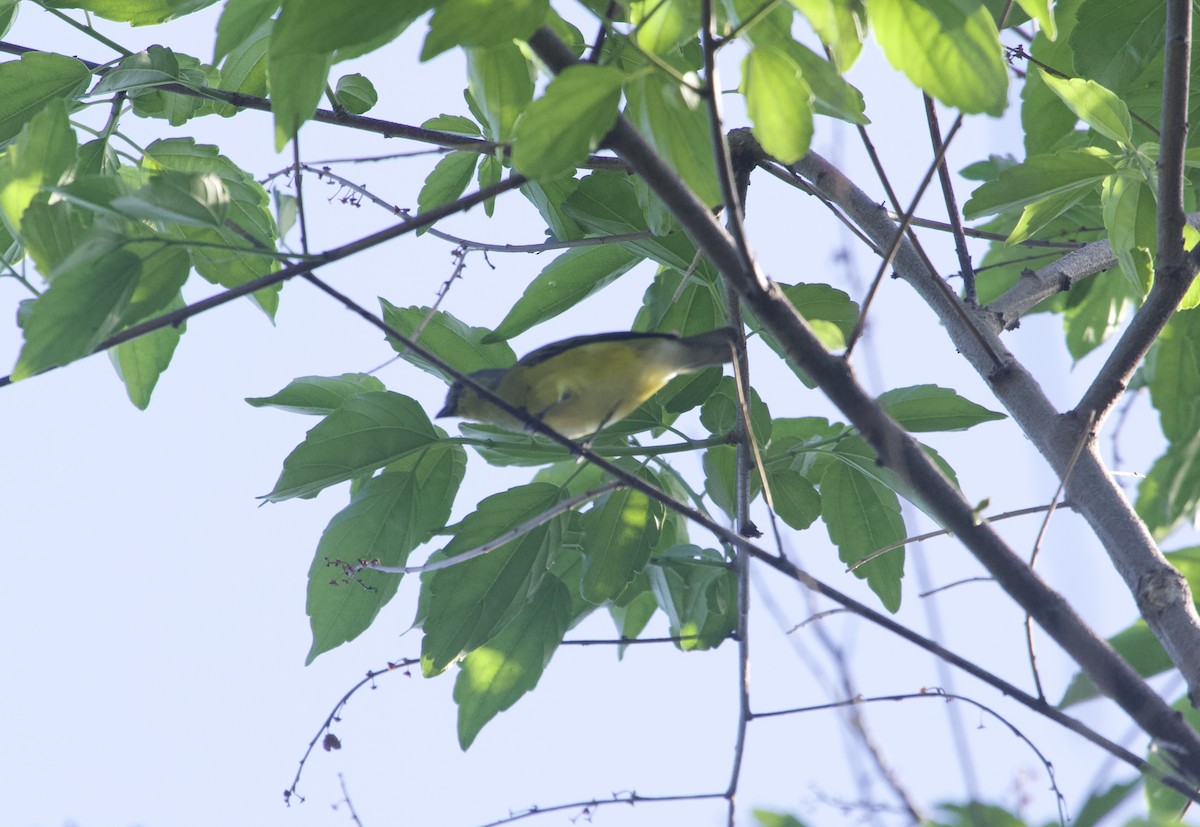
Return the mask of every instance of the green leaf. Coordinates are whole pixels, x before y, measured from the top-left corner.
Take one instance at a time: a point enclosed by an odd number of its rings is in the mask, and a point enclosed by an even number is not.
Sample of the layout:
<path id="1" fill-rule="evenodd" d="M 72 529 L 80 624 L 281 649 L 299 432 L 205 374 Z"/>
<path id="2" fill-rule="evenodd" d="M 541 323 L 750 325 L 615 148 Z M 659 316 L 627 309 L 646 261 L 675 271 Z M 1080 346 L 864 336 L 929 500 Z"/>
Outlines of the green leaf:
<path id="1" fill-rule="evenodd" d="M 324 93 L 333 56 L 328 52 L 312 53 L 276 53 L 272 37 L 272 45 L 268 53 L 268 73 L 270 80 L 272 111 L 274 115 L 276 151 L 281 151 L 298 132 L 301 126 L 313 116 Z"/>
<path id="2" fill-rule="evenodd" d="M 766 152 L 785 164 L 795 163 L 807 152 L 813 135 L 812 112 L 812 92 L 802 76 L 800 65 L 783 49 L 771 46 L 753 48 L 743 60 L 741 88 L 746 98 L 747 111 L 753 126 L 753 132 Z"/>
<path id="3" fill-rule="evenodd" d="M 741 420 L 741 406 L 738 399 L 737 384 L 733 377 L 725 376 L 720 379 L 718 384 L 703 403 L 700 416 L 702 425 L 713 435 L 722 436 L 732 433 Z M 770 441 L 772 422 L 769 410 L 755 389 L 751 388 L 750 398 L 748 404 L 752 430 L 759 445 L 765 445 Z"/>
<path id="4" fill-rule="evenodd" d="M 1168 534 L 1183 520 L 1194 521 L 1200 505 L 1200 433 L 1195 433 L 1177 442 L 1172 442 L 1164 453 L 1160 455 L 1139 485 L 1136 510 L 1154 536 L 1159 539 Z"/>
<path id="5" fill-rule="evenodd" d="M 616 244 L 570 248 L 545 267 L 539 275 L 532 280 L 493 333 L 484 338 L 488 342 L 507 340 L 549 319 L 559 315 L 610 284 L 641 261 L 641 257 Z"/>
<path id="6" fill-rule="evenodd" d="M 1200 592 L 1200 546 L 1193 546 L 1166 553 L 1165 557 L 1183 576 L 1194 593 Z"/>
<path id="7" fill-rule="evenodd" d="M 1076 78 L 1059 78 L 1038 67 L 1038 71 L 1044 84 L 1062 100 L 1065 105 L 1080 119 L 1097 132 L 1122 146 L 1129 147 L 1133 144 L 1132 123 L 1127 105 L 1111 91 L 1095 81 Z"/>
<path id="8" fill-rule="evenodd" d="M 954 390 L 929 384 L 893 389 L 880 395 L 877 401 L 891 417 L 909 432 L 953 431 L 964 430 L 984 422 L 1006 419 L 1005 415 L 982 407 L 958 395 Z"/>
<path id="9" fill-rule="evenodd" d="M 611 235 L 633 233 L 646 233 L 648 227 L 643 208 L 638 202 L 634 187 L 626 174 L 598 172 L 579 180 L 574 190 L 566 199 L 562 210 L 590 234 Z M 676 231 L 666 235 L 631 239 L 620 242 L 623 247 L 674 269 L 705 275 L 712 274 L 711 266 L 697 254 L 695 246 L 682 232 Z"/>
<path id="10" fill-rule="evenodd" d="M 644 568 L 661 532 L 664 507 L 640 491 L 624 488 L 606 495 L 582 516 L 584 564 L 581 592 L 583 599 L 596 604 L 617 598 Z"/>
<path id="11" fill-rule="evenodd" d="M 438 436 L 424 411 L 417 402 L 403 395 L 385 391 L 374 391 L 351 397 L 308 432 L 304 441 L 285 459 L 282 473 L 273 490 L 262 498 L 271 503 L 295 497 L 310 498 L 329 486 L 362 476 L 436 442 Z"/>
<path id="12" fill-rule="evenodd" d="M 1129 86 L 1161 51 L 1164 37 L 1166 20 L 1166 0 L 1144 0 L 1137 2 L 1122 0 L 1090 0 L 1079 5 L 1076 23 L 1067 40 L 1074 57 L 1074 72 L 1096 81 L 1122 96 Z"/>
<path id="13" fill-rule="evenodd" d="M 1017 209 L 1054 196 L 1081 197 L 1115 171 L 1114 160 L 1106 153 L 1099 149 L 1086 148 L 1078 150 L 1065 150 L 1051 154 L 1030 157 L 1020 164 L 1002 170 L 995 181 L 986 182 L 977 189 L 963 208 L 964 216 L 970 218 Z"/>
<path id="14" fill-rule="evenodd" d="M 88 142 L 79 147 L 75 172 L 77 177 L 98 176 L 109 176 L 114 174 L 121 166 L 120 160 L 108 139 L 100 138 Z"/>
<path id="15" fill-rule="evenodd" d="M 6 35 L 11 29 L 17 15 L 20 0 L 0 0 L 0 37 Z"/>
<path id="16" fill-rule="evenodd" d="M 627 103 L 625 114 L 659 154 L 680 176 L 702 202 L 711 207 L 721 204 L 721 195 L 712 160 L 714 156 L 705 109 L 698 97 L 675 81 L 658 73 L 643 73 L 632 76 L 626 84 L 625 91 Z"/>
<path id="17" fill-rule="evenodd" d="M 384 472 L 367 480 L 354 494 L 349 505 L 333 517 L 323 533 L 309 571 L 306 609 L 314 638 L 305 663 L 310 663 L 319 655 L 357 637 L 371 625 L 381 608 L 395 595 L 403 575 L 364 570 L 349 580 L 340 569 L 361 559 L 377 561 L 384 566 L 406 566 L 410 552 L 431 539 L 449 518 L 451 507 L 465 473 L 466 455 L 462 447 L 442 441 L 391 464 Z"/>
<path id="18" fill-rule="evenodd" d="M 694 38 L 700 23 L 699 6 L 691 0 L 634 0 L 630 5 L 630 22 L 636 27 L 633 32 L 634 41 L 640 49 L 653 54 L 666 54 L 687 40 Z"/>
<path id="19" fill-rule="evenodd" d="M 420 625 L 426 631 L 422 643 L 422 670 L 426 676 L 436 675 L 461 656 L 486 643 L 518 613 L 545 576 L 549 556 L 560 540 L 565 518 L 561 515 L 478 557 L 422 576 Z M 542 482 L 519 486 L 486 498 L 457 526 L 455 535 L 438 557 L 450 558 L 477 548 L 545 513 L 560 499 L 560 488 Z"/>
<path id="20" fill-rule="evenodd" d="M 529 105 L 516 127 L 512 158 L 514 164 L 522 173 L 535 180 L 551 179 L 572 171 L 585 160 L 588 154 L 598 148 L 602 140 L 615 123 L 624 75 L 614 68 L 580 63 L 567 68 L 551 81 L 543 96 Z"/>
<path id="21" fill-rule="evenodd" d="M 1057 25 L 1054 11 L 1049 0 L 1017 0 L 1018 5 L 1027 14 L 1038 22 L 1039 33 L 1044 33 L 1051 41 L 1057 38 Z"/>
<path id="22" fill-rule="evenodd" d="M 55 273 L 68 256 L 78 258 L 81 251 L 96 256 L 101 255 L 112 249 L 111 244 L 97 244 L 94 235 L 88 233 L 94 222 L 94 215 L 64 200 L 49 205 L 44 199 L 35 199 L 24 212 L 21 220 L 20 239 L 28 253 L 42 273 Z M 14 257 L 10 262 L 16 264 L 18 259 Z M 11 232 L 6 232 L 6 236 L 11 236 Z M 103 248 L 97 251 L 93 247 Z"/>
<path id="23" fill-rule="evenodd" d="M 234 48 L 221 65 L 220 78 L 222 88 L 243 94 L 265 97 L 269 93 L 267 74 L 268 55 L 273 21 L 266 21 L 244 41 Z M 234 110 L 230 107 L 227 114 L 224 109 L 218 109 L 222 115 L 232 115 Z"/>
<path id="24" fill-rule="evenodd" d="M 510 346 L 503 342 L 486 342 L 491 333 L 487 328 L 469 326 L 449 313 L 414 306 L 400 308 L 381 298 L 380 302 L 386 323 L 411 338 L 420 325 L 421 331 L 418 343 L 463 373 L 492 368 L 509 368 L 515 363 L 516 357 Z M 389 339 L 389 343 L 408 362 L 450 383 L 454 379 L 409 350 L 401 343 Z"/>
<path id="25" fill-rule="evenodd" d="M 1039 234 L 1048 227 L 1055 223 L 1058 219 L 1085 199 L 1094 194 L 1094 187 L 1090 185 L 1082 185 L 1074 189 L 1051 196 L 1025 206 L 1017 222 L 1005 243 L 1010 246 L 1019 244 Z"/>
<path id="26" fill-rule="evenodd" d="M 471 651 L 465 658 L 455 683 L 453 697 L 458 706 L 458 737 L 462 750 L 468 749 L 484 725 L 499 713 L 511 707 L 524 694 L 534 689 L 567 630 L 571 620 L 571 598 L 566 587 L 555 578 L 545 578 L 528 602 L 504 628 L 485 645 Z"/>
<path id="27" fill-rule="evenodd" d="M 280 266 L 274 258 L 262 253 L 276 250 L 277 232 L 270 209 L 270 200 L 266 192 L 251 175 L 220 154 L 217 147 L 195 143 L 192 138 L 157 140 L 146 148 L 143 164 L 149 170 L 169 170 L 195 175 L 210 173 L 219 177 L 229 193 L 229 206 L 225 222 L 220 227 L 198 227 L 179 225 L 167 228 L 166 235 L 202 245 L 190 248 L 189 253 L 196 271 L 210 282 L 226 288 L 235 287 L 276 270 Z M 282 285 L 256 291 L 252 297 L 269 316 L 273 316 Z"/>
<path id="28" fill-rule="evenodd" d="M 609 603 L 608 610 L 621 637 L 630 640 L 635 639 L 641 634 L 658 608 L 656 599 L 643 573 L 615 602 Z M 622 657 L 626 646 L 622 644 L 618 649 L 618 657 Z"/>
<path id="29" fill-rule="evenodd" d="M 865 104 L 861 92 L 842 78 L 834 65 L 805 46 L 789 38 L 781 44 L 791 58 L 799 65 L 802 77 L 812 96 L 812 108 L 814 113 L 837 118 L 854 124 L 867 125 L 871 120 L 865 116 Z"/>
<path id="30" fill-rule="evenodd" d="M 804 318 L 820 341 L 831 350 L 844 349 L 859 316 L 858 306 L 845 292 L 824 284 L 802 284 L 792 285 L 780 284 L 784 295 Z M 787 348 L 751 313 L 747 313 L 747 320 L 752 330 L 780 357 L 805 385 L 811 388 L 814 384 L 808 376 L 789 360 Z"/>
<path id="31" fill-rule="evenodd" d="M 460 197 L 473 177 L 477 161 L 479 157 L 477 153 L 459 151 L 450 153 L 441 159 L 426 179 L 418 197 L 418 211 L 422 212 L 451 202 Z M 424 227 L 417 231 L 421 235 L 430 228 Z"/>
<path id="32" fill-rule="evenodd" d="M 60 366 L 92 353 L 100 343 L 116 332 L 137 284 L 141 269 L 141 258 L 127 251 L 116 248 L 94 261 L 86 262 L 56 274 L 50 288 L 35 301 L 24 325 L 25 343 L 12 373 L 13 382 L 25 378 L 51 367 Z"/>
<path id="33" fill-rule="evenodd" d="M 831 540 L 838 548 L 840 561 L 851 566 L 877 550 L 903 540 L 906 535 L 898 498 L 893 491 L 847 462 L 835 462 L 830 464 L 821 477 L 819 485 L 822 505 L 822 515 Z M 899 610 L 901 599 L 901 584 L 905 552 L 900 546 L 854 570 L 855 576 L 865 579 L 887 609 L 893 613 Z"/>
<path id="34" fill-rule="evenodd" d="M 0 157 L 0 205 L 10 227 L 20 227 L 25 210 L 43 190 L 58 183 L 76 161 L 77 152 L 75 134 L 69 122 L 64 104 L 54 99 L 27 123 L 14 143 L 9 146 Z"/>
<path id="35" fill-rule="evenodd" d="M 567 449 L 543 437 L 528 433 L 521 433 L 490 425 L 462 422 L 458 427 L 465 438 L 473 440 L 472 446 L 488 464 L 502 467 L 513 466 L 535 466 L 562 461 L 571 455 Z M 607 431 L 596 440 L 607 439 Z"/>
<path id="36" fill-rule="evenodd" d="M 1105 178 L 1101 188 L 1101 202 L 1105 225 L 1112 250 L 1139 299 L 1149 290 L 1152 275 L 1149 257 L 1157 248 L 1157 199 L 1149 184 L 1139 175 L 1118 175 Z M 1134 258 L 1134 252 L 1143 251 L 1145 256 Z"/>
<path id="37" fill-rule="evenodd" d="M 947 815 L 939 815 L 938 827 L 1027 827 L 1027 823 L 1015 815 L 997 806 L 971 801 L 962 805 L 943 803 L 937 809 Z"/>
<path id="38" fill-rule="evenodd" d="M 328 54 L 338 49 L 351 49 L 362 44 L 373 42 L 380 31 L 387 31 L 392 38 L 434 5 L 432 0 L 357 0 L 351 3 L 331 3 L 324 0 L 285 0 L 272 36 L 271 53 L 278 56 Z"/>
<path id="39" fill-rule="evenodd" d="M 130 73 L 123 78 L 132 88 L 126 90 L 136 115 L 144 117 L 166 119 L 172 126 L 181 126 L 193 117 L 216 113 L 231 116 L 237 111 L 223 102 L 156 89 L 164 82 L 163 75 L 173 75 L 176 83 L 196 89 L 221 85 L 220 73 L 215 67 L 203 64 L 198 58 L 184 54 L 177 54 L 161 48 L 150 50 L 158 58 L 141 65 L 134 62 L 129 65 Z"/>
<path id="40" fill-rule="evenodd" d="M 468 117 L 448 115 L 443 114 L 427 120 L 421 124 L 421 128 L 472 137 L 480 137 L 482 133 L 478 125 Z"/>
<path id="41" fill-rule="evenodd" d="M 848 294 L 827 284 L 806 284 L 781 285 L 785 297 L 803 317 L 823 344 L 834 351 L 844 348 L 858 320 L 859 312 L 858 304 L 852 300 Z"/>
<path id="42" fill-rule="evenodd" d="M 504 142 L 512 141 L 514 125 L 532 100 L 534 88 L 532 67 L 519 47 L 512 42 L 505 42 L 489 48 L 467 49 L 468 93 L 479 109 L 485 136 L 491 141 Z"/>
<path id="43" fill-rule="evenodd" d="M 790 814 L 778 813 L 760 809 L 756 809 L 752 811 L 754 816 L 762 827 L 806 827 L 805 824 Z"/>
<path id="44" fill-rule="evenodd" d="M 370 80 L 364 76 L 358 73 L 342 76 L 337 82 L 334 96 L 339 106 L 352 114 L 361 115 L 373 108 L 378 101 L 378 94 Z"/>
<path id="45" fill-rule="evenodd" d="M 217 24 L 217 34 L 214 49 L 214 64 L 247 42 L 259 28 L 269 20 L 280 7 L 280 0 L 227 0 Z"/>
<path id="46" fill-rule="evenodd" d="M 1139 777 L 1128 781 L 1114 783 L 1105 790 L 1095 792 L 1086 799 L 1078 810 L 1073 821 L 1073 827 L 1095 827 L 1107 818 L 1114 810 L 1128 799 L 1132 793 L 1139 789 L 1143 780 Z"/>
<path id="47" fill-rule="evenodd" d="M 661 392 L 664 410 L 670 414 L 679 414 L 690 410 L 702 404 L 712 396 L 722 379 L 722 371 L 716 368 L 711 368 L 675 377 Z"/>
<path id="48" fill-rule="evenodd" d="M 125 342 L 109 350 L 109 356 L 119 377 L 125 385 L 130 400 L 137 408 L 144 410 L 148 407 L 151 396 L 159 378 L 169 365 L 176 347 L 186 327 L 186 323 L 178 326 L 168 326 Z M 174 310 L 185 306 L 181 295 L 162 310 Z"/>
<path id="49" fill-rule="evenodd" d="M 1173 663 L 1145 621 L 1137 620 L 1130 626 L 1108 639 L 1109 643 L 1134 669 L 1142 678 L 1149 678 L 1174 668 Z M 1061 709 L 1102 696 L 1100 691 L 1082 670 L 1073 677 L 1057 706 Z"/>
<path id="50" fill-rule="evenodd" d="M 736 577 L 718 551 L 691 545 L 684 545 L 667 549 L 653 562 L 646 567 L 646 573 L 659 607 L 667 614 L 671 636 L 679 638 L 676 646 L 685 652 L 715 648 L 730 636 L 736 624 Z"/>
<path id="51" fill-rule="evenodd" d="M 982 113 L 999 116 L 1007 104 L 1007 73 L 996 27 L 991 15 L 981 3 L 964 0 L 871 0 L 867 8 L 873 30 L 889 62 L 907 76 L 910 81 L 936 99 L 967 114 Z"/>
<path id="52" fill-rule="evenodd" d="M 804 476 L 790 468 L 782 467 L 777 463 L 766 465 L 765 474 L 777 514 L 790 527 L 797 530 L 802 530 L 810 526 L 821 514 L 821 498 L 815 486 Z"/>
<path id="53" fill-rule="evenodd" d="M 1200 408 L 1196 404 L 1197 388 L 1200 388 L 1200 311 L 1186 311 L 1175 314 L 1160 334 L 1147 359 L 1143 374 L 1150 393 L 1151 403 L 1160 415 L 1160 422 L 1164 436 L 1172 443 L 1179 443 L 1193 438 L 1200 430 Z"/>
<path id="54" fill-rule="evenodd" d="M 735 446 L 722 445 L 709 448 L 703 453 L 702 464 L 705 476 L 705 493 L 732 519 L 737 513 L 736 478 L 736 450 Z M 756 474 L 751 474 L 749 496 L 752 502 L 761 491 L 761 482 Z"/>
<path id="55" fill-rule="evenodd" d="M 1129 315 L 1137 306 L 1141 297 L 1141 291 L 1133 287 L 1129 279 L 1118 278 L 1115 273 L 1102 273 L 1093 278 L 1093 283 L 1082 300 L 1068 307 L 1062 316 L 1068 350 L 1074 360 L 1078 361 L 1101 344 L 1112 334 L 1121 328 Z"/>
<path id="56" fill-rule="evenodd" d="M 531 181 L 523 184 L 520 191 L 536 208 L 548 225 L 550 235 L 557 240 L 575 240 L 583 237 L 584 233 L 576 221 L 567 215 L 564 210 L 564 203 L 577 186 L 579 182 L 568 174 L 557 179 L 535 182 Z"/>
<path id="57" fill-rule="evenodd" d="M 130 55 L 119 62 L 105 74 L 92 90 L 91 94 L 109 94 L 114 92 L 148 88 L 182 81 L 178 61 L 173 51 L 163 46 L 155 45 L 144 51 Z"/>
<path id="58" fill-rule="evenodd" d="M 526 40 L 546 19 L 549 9 L 549 0 L 441 0 L 429 24 L 430 28 L 421 50 L 420 61 L 426 61 L 455 46 L 476 47 L 490 47 L 508 43 L 513 40 Z"/>
<path id="59" fill-rule="evenodd" d="M 218 0 L 58 0 L 45 4 L 65 8 L 78 8 L 107 19 L 122 22 L 127 22 L 135 26 L 153 25 L 176 19 L 193 13 L 214 4 Z"/>
<path id="60" fill-rule="evenodd" d="M 822 41 L 829 49 L 840 71 L 845 72 L 851 68 L 861 52 L 864 33 L 867 31 L 864 3 L 844 0 L 790 0 L 791 4 L 803 14 Z"/>
<path id="61" fill-rule="evenodd" d="M 86 66 L 73 58 L 55 54 L 32 52 L 23 55 L 19 60 L 0 63 L 0 143 L 9 141 L 20 132 L 24 125 L 53 101 L 70 101 L 84 93 L 92 76 Z"/>
<path id="62" fill-rule="evenodd" d="M 130 194 L 113 199 L 110 206 L 134 219 L 180 224 L 195 227 L 223 227 L 229 213 L 230 193 L 223 180 L 213 173 L 194 174 L 163 170 L 151 176 L 144 187 Z"/>
<path id="63" fill-rule="evenodd" d="M 295 379 L 277 393 L 268 397 L 246 398 L 246 402 L 255 407 L 272 407 L 293 413 L 325 416 L 339 408 L 349 398 L 365 392 L 386 390 L 384 384 L 374 376 L 358 373 L 348 373 L 333 377 L 307 376 Z"/>

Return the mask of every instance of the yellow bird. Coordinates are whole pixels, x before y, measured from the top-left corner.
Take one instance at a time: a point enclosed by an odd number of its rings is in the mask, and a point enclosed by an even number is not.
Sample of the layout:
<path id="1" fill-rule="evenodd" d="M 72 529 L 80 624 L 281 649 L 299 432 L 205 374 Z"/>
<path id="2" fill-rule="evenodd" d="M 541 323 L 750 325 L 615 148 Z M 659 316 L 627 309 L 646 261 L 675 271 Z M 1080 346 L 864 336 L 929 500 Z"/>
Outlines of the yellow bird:
<path id="1" fill-rule="evenodd" d="M 616 332 L 575 337 L 552 343 L 527 354 L 510 369 L 486 369 L 470 373 L 470 377 L 513 406 L 524 411 L 565 436 L 574 439 L 589 436 L 627 416 L 677 375 L 733 361 L 735 333 L 730 327 L 686 337 L 665 333 Z M 526 423 L 487 401 L 459 380 L 452 385 L 439 417 L 455 416 L 516 430 L 524 428 Z"/>

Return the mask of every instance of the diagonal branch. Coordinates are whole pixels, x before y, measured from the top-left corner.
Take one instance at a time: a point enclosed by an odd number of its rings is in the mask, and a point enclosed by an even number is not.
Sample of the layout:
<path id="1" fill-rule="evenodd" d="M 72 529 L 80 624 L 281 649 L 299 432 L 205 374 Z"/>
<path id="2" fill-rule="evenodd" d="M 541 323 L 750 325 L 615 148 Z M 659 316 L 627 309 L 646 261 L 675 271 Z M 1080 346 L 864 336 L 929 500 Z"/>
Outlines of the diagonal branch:
<path id="1" fill-rule="evenodd" d="M 1076 614 L 1070 604 L 1032 572 L 988 525 L 978 523 L 972 506 L 932 462 L 915 441 L 895 423 L 857 382 L 849 365 L 827 352 L 776 284 L 755 267 L 747 267 L 736 246 L 707 209 L 623 117 L 619 116 L 606 141 L 665 203 L 688 234 L 742 296 L 746 303 L 786 348 L 788 358 L 805 370 L 870 443 L 881 461 L 920 491 L 927 507 L 944 526 L 953 531 L 1014 599 L 1073 657 L 1090 677 L 1155 739 L 1169 744 L 1192 785 L 1200 780 L 1200 737 L 1101 639 Z M 573 55 L 551 30 L 542 28 L 529 37 L 529 46 L 556 73 L 575 63 Z M 987 368 L 994 381 L 999 383 L 1007 372 L 1019 372 L 1019 365 L 1013 370 Z M 964 346 L 977 355 L 985 351 L 974 339 Z M 889 220 L 888 242 L 897 232 Z"/>

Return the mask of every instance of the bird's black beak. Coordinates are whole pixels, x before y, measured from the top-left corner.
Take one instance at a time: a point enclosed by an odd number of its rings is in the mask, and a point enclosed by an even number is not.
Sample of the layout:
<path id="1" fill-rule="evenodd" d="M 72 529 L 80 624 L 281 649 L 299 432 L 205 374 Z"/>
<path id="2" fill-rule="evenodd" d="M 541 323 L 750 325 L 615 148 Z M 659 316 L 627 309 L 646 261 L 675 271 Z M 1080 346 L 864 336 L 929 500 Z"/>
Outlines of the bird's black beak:
<path id="1" fill-rule="evenodd" d="M 458 382 L 454 382 L 449 389 L 445 402 L 441 410 L 436 414 L 435 418 L 452 417 L 457 415 L 457 407 L 464 387 Z"/>

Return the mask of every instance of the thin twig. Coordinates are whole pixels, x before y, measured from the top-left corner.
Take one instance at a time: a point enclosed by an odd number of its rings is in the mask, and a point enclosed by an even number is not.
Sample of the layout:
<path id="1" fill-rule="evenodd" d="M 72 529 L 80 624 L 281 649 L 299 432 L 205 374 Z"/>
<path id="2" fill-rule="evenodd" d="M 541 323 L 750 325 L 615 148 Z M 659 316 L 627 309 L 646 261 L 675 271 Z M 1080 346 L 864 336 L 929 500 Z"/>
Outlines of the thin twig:
<path id="1" fill-rule="evenodd" d="M 611 798 L 580 801 L 544 807 L 535 805 L 525 810 L 514 812 L 507 817 L 480 825 L 480 827 L 501 827 L 528 818 L 568 810 L 578 810 L 579 814 L 573 820 L 583 819 L 590 822 L 594 809 L 604 805 L 621 804 L 633 805 L 643 803 L 668 803 L 684 801 L 698 801 L 724 798 L 724 793 L 704 793 L 658 796 L 644 796 L 634 792 L 614 793 Z"/>
<path id="2" fill-rule="evenodd" d="M 337 717 L 353 695 L 364 686 L 372 682 L 378 677 L 400 670 L 405 670 L 420 663 L 420 658 L 408 658 L 392 662 L 388 662 L 384 668 L 368 672 L 364 677 L 348 690 L 334 706 L 308 745 L 299 762 L 299 766 L 291 785 L 284 792 L 284 801 L 289 804 L 293 797 L 303 802 L 305 797 L 299 795 L 297 790 L 305 764 L 318 742 L 324 740 L 327 749 L 340 748 L 340 742 L 328 740 L 332 735 L 326 736 L 330 731 L 335 721 L 341 720 Z"/>
<path id="3" fill-rule="evenodd" d="M 1075 451 L 1067 468 L 1061 479 L 1037 533 L 1029 561 L 1030 569 L 1034 567 L 1054 513 L 1071 475 L 1086 444 L 1094 439 L 1094 434 L 1088 429 L 1084 429 L 1077 440 Z M 1038 668 L 1034 638 L 1032 616 L 1026 611 L 1024 625 L 1028 657 L 1034 683 L 1039 697 L 1045 697 Z"/>
<path id="4" fill-rule="evenodd" d="M 597 498 L 620 487 L 620 482 L 613 481 L 563 501 L 558 502 L 547 510 L 477 547 L 444 559 L 418 566 L 387 566 L 374 561 L 363 561 L 355 567 L 355 571 L 362 569 L 391 574 L 414 574 L 431 572 L 446 569 L 485 555 L 541 526 L 555 517 Z"/>
<path id="5" fill-rule="evenodd" d="M 846 572 L 850 573 L 864 565 L 891 551 L 902 548 L 908 545 L 943 536 L 948 536 L 953 532 L 944 529 L 913 536 L 891 543 L 873 551 L 869 554 L 847 567 Z M 1043 512 L 1056 507 L 1054 503 L 1042 506 L 1036 506 L 1013 510 L 990 517 L 982 518 L 989 522 L 995 522 L 1016 517 Z M 1064 501 L 1057 505 L 1070 508 L 1070 504 Z"/>
<path id="6" fill-rule="evenodd" d="M 936 107 L 932 98 L 927 94 L 923 95 L 931 141 L 935 154 L 941 155 L 938 165 L 938 176 L 952 232 L 961 275 L 964 283 L 963 300 L 969 305 L 977 304 L 975 277 L 971 257 L 966 245 L 966 240 L 949 170 L 942 149 L 942 141 Z M 956 119 L 956 125 L 963 117 L 960 113 Z"/>
<path id="7" fill-rule="evenodd" d="M 1061 825 L 1066 825 L 1067 819 L 1064 797 L 1058 787 L 1052 763 L 1023 732 L 1006 718 L 988 706 L 965 696 L 948 693 L 940 689 L 935 688 L 917 693 L 900 694 L 887 696 L 856 697 L 846 700 L 810 706 L 756 713 L 755 719 L 798 714 L 837 708 L 850 705 L 932 699 L 947 701 L 958 701 L 975 707 L 1003 725 L 1016 737 L 1028 746 L 1043 765 L 1055 795 Z"/>

